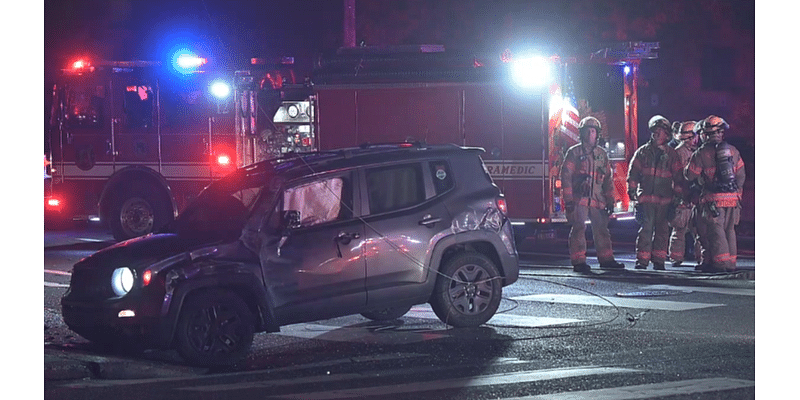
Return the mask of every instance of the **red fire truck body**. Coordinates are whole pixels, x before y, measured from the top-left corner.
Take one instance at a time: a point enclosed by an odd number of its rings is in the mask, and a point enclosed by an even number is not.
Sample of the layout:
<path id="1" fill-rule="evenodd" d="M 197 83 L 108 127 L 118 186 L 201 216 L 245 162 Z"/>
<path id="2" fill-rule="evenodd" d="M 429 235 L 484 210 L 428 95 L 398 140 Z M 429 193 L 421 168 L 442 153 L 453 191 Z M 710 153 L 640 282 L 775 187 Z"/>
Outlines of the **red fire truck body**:
<path id="1" fill-rule="evenodd" d="M 615 175 L 616 217 L 631 216 L 626 187 L 627 161 L 638 146 L 636 108 L 636 76 L 641 59 L 655 58 L 656 43 L 628 43 L 623 47 L 593 54 L 585 59 L 565 59 L 550 57 L 547 62 L 555 73 L 546 86 L 535 88 L 522 88 L 512 81 L 513 60 L 489 62 L 473 58 L 453 57 L 436 48 L 422 46 L 409 53 L 400 54 L 383 49 L 347 49 L 337 57 L 321 62 L 306 85 L 284 85 L 279 88 L 280 96 L 252 82 L 265 82 L 266 72 L 257 68 L 237 73 L 237 100 L 242 137 L 261 138 L 262 152 L 276 155 L 282 152 L 324 150 L 374 143 L 417 141 L 432 144 L 448 143 L 485 148 L 483 159 L 489 172 L 508 200 L 510 216 L 523 233 L 522 224 L 550 235 L 550 223 L 565 221 L 558 176 L 561 158 L 568 147 L 577 142 L 577 122 L 588 114 L 598 117 L 604 125 L 603 133 L 609 140 L 608 149 Z M 577 76 L 588 73 L 591 77 L 581 81 L 586 85 L 576 90 L 583 107 L 573 104 L 572 119 L 568 118 L 564 98 Z M 591 91 L 602 92 L 606 101 L 597 108 L 585 105 Z"/>
<path id="2" fill-rule="evenodd" d="M 46 147 L 51 177 L 45 176 L 45 222 L 97 218 L 109 226 L 118 241 L 148 233 L 168 223 L 185 204 L 213 180 L 236 168 L 236 143 L 233 130 L 233 117 L 227 100 L 218 100 L 208 94 L 213 75 L 201 71 L 179 74 L 158 62 L 137 61 L 88 63 L 81 61 L 63 71 L 54 87 L 51 118 Z"/>

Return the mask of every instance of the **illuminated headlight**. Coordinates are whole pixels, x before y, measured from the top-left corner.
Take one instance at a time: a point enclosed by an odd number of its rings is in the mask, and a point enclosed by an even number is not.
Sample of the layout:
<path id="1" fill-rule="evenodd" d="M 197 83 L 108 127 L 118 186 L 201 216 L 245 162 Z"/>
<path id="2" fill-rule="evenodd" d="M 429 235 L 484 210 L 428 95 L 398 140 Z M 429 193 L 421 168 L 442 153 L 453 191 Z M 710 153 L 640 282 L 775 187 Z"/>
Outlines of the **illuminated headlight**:
<path id="1" fill-rule="evenodd" d="M 123 296 L 129 292 L 132 288 L 134 283 L 134 273 L 130 268 L 126 267 L 122 267 L 114 270 L 111 281 L 112 288 L 114 292 L 117 296 Z"/>

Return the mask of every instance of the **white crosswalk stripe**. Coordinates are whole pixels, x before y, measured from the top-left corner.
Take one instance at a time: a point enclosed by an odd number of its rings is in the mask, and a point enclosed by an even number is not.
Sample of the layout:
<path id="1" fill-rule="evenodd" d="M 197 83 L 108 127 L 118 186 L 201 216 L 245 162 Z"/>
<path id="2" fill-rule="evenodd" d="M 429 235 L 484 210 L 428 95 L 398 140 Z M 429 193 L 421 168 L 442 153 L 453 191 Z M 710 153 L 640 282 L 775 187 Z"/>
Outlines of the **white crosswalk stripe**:
<path id="1" fill-rule="evenodd" d="M 585 376 L 639 372 L 639 370 L 624 368 L 587 366 L 587 367 L 552 369 L 484 375 L 451 379 L 446 379 L 391 385 L 374 386 L 318 392 L 294 393 L 270 398 L 297 399 L 331 399 L 354 398 L 369 396 L 386 396 L 447 389 L 538 382 L 551 380 Z M 264 381 L 228 384 L 185 387 L 179 390 L 201 394 L 210 394 L 216 392 L 224 392 L 228 394 L 237 390 L 255 390 L 263 388 L 275 388 L 286 385 L 297 385 L 297 380 L 287 380 L 285 381 Z M 365 374 L 339 374 L 312 378 L 314 383 L 339 382 L 366 378 Z M 409 370 L 385 371 L 376 371 L 382 378 L 387 379 L 393 375 L 406 374 Z"/>
<path id="2" fill-rule="evenodd" d="M 505 326 L 503 325 L 522 327 L 541 327 L 546 326 L 568 324 L 583 321 L 579 319 L 560 318 L 532 316 L 504 313 L 496 313 L 488 323 L 494 326 Z M 425 319 L 439 319 L 432 310 L 428 304 L 413 307 L 411 311 L 405 316 Z"/>
<path id="3" fill-rule="evenodd" d="M 658 285 L 650 285 L 643 287 L 643 289 L 650 290 L 673 290 L 682 291 L 687 293 L 696 292 L 719 294 L 749 296 L 755 296 L 755 289 L 741 288 L 728 288 L 704 286 L 677 286 L 660 284 Z"/>
<path id="4" fill-rule="evenodd" d="M 681 302 L 677 301 L 631 298 L 624 298 L 612 296 L 603 297 L 588 295 L 552 294 L 536 294 L 514 297 L 511 299 L 519 301 L 530 301 L 550 303 L 558 303 L 586 305 L 629 308 L 672 311 L 682 311 L 713 307 L 719 307 L 726 304 L 687 302 Z"/>
<path id="5" fill-rule="evenodd" d="M 508 398 L 503 400 L 610 400 L 636 400 L 676 396 L 689 396 L 715 392 L 754 387 L 755 381 L 725 378 L 711 378 L 707 379 L 701 379 L 619 387 L 585 391 L 560 393 L 537 396 Z"/>

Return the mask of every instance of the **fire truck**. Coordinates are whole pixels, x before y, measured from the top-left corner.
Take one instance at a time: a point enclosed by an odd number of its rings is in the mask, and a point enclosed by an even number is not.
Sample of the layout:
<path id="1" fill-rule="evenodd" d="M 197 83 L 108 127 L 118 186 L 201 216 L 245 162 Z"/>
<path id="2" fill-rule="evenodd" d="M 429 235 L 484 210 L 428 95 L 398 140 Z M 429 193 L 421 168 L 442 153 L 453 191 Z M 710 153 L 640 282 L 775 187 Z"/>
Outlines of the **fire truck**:
<path id="1" fill-rule="evenodd" d="M 627 163 L 638 146 L 637 85 L 640 62 L 657 57 L 658 42 L 627 42 L 606 47 L 581 55 L 554 55 L 512 54 L 509 50 L 490 57 L 448 53 L 439 45 L 341 48 L 334 57 L 320 59 L 308 79 L 300 84 L 288 72 L 253 64 L 250 69 L 235 72 L 236 134 L 248 145 L 241 160 L 252 161 L 291 152 L 323 150 L 374 143 L 416 141 L 432 144 L 449 143 L 485 148 L 484 161 L 488 170 L 507 198 L 510 215 L 520 235 L 553 236 L 553 224 L 566 221 L 560 190 L 559 167 L 566 149 L 579 141 L 577 127 L 579 119 L 591 114 L 600 120 L 614 171 L 615 201 L 614 219 L 630 218 L 633 211 L 626 192 Z"/>
<path id="2" fill-rule="evenodd" d="M 61 71 L 52 89 L 52 105 L 45 149 L 45 224 L 68 220 L 99 220 L 108 226 L 118 241 L 149 233 L 170 222 L 180 209 L 213 180 L 230 172 L 237 166 L 236 139 L 234 135 L 230 77 L 207 70 L 206 59 L 184 50 L 176 52 L 171 61 L 96 61 L 81 59 Z"/>

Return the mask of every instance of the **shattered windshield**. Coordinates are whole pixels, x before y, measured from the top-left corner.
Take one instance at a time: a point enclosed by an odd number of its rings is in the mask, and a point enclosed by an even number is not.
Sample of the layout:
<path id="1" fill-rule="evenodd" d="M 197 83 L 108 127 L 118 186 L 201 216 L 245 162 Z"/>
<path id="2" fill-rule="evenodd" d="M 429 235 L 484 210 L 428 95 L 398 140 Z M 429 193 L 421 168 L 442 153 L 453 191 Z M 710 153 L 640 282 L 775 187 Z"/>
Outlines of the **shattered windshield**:
<path id="1" fill-rule="evenodd" d="M 239 236 L 250 214 L 261 198 L 270 198 L 268 180 L 273 175 L 264 168 L 239 170 L 209 185 L 164 231 L 175 233 L 187 239 L 194 239 L 206 242 L 235 239 Z"/>

